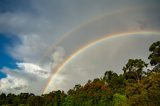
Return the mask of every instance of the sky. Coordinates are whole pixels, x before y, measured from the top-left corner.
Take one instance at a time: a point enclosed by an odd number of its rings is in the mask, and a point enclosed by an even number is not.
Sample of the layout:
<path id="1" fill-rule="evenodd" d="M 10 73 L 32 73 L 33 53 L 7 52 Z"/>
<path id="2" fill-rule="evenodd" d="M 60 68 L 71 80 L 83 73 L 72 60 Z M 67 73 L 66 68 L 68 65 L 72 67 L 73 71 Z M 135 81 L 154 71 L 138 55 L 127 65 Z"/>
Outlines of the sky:
<path id="1" fill-rule="evenodd" d="M 0 78 L 0 92 L 17 94 L 23 92 L 31 92 L 37 94 L 47 93 L 54 90 L 60 89 L 66 91 L 71 88 L 76 84 L 84 84 L 87 80 L 99 77 L 107 70 L 113 70 L 118 73 L 122 73 L 122 68 L 129 58 L 141 58 L 147 62 L 148 62 L 147 57 L 149 54 L 148 47 L 154 42 L 160 39 L 160 0 L 86 0 L 20 0 L 0 0 Z M 98 39 L 106 38 L 103 40 L 98 40 Z"/>

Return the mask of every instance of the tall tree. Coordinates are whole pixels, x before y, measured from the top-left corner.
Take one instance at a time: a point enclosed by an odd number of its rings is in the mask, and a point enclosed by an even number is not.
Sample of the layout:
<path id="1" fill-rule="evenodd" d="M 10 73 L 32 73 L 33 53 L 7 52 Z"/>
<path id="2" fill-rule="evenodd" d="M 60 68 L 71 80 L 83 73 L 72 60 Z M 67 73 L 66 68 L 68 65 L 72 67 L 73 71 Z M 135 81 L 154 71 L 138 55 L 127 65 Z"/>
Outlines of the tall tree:
<path id="1" fill-rule="evenodd" d="M 148 58 L 149 60 L 150 58 L 150 63 L 153 67 L 154 66 L 153 72 L 154 71 L 156 71 L 160 69 L 160 41 L 158 41 L 154 43 L 150 46 L 149 50 L 151 53 Z"/>
<path id="2" fill-rule="evenodd" d="M 125 67 L 123 67 L 124 74 L 126 79 L 133 79 L 137 81 L 139 84 L 139 82 L 141 79 L 144 72 L 143 69 L 145 67 L 147 67 L 147 64 L 143 61 L 140 59 L 129 59 L 129 60 Z"/>

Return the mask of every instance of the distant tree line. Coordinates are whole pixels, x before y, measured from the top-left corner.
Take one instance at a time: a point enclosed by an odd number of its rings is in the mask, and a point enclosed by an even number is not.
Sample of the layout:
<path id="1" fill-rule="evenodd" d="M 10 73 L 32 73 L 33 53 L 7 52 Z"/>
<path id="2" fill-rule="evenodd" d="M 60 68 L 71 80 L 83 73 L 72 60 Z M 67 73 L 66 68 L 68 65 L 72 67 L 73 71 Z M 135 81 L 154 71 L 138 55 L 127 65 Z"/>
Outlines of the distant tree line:
<path id="1" fill-rule="evenodd" d="M 10 94 L 7 95 L 3 93 L 0 96 L 0 105 L 3 106 L 159 106 L 160 104 L 160 41 L 157 41 L 151 45 L 149 49 L 150 53 L 149 57 L 150 63 L 146 64 L 143 60 L 139 59 L 129 59 L 127 64 L 123 67 L 123 71 L 124 73 L 119 75 L 110 70 L 105 72 L 103 76 L 99 78 L 95 78 L 93 81 L 89 80 L 84 86 L 82 86 L 78 84 L 72 89 L 71 89 L 66 93 L 63 91 L 59 91 L 61 90 L 51 92 L 48 94 L 46 94 L 39 96 L 29 93 L 22 93 L 18 95 Z M 148 65 L 154 67 L 151 69 L 147 69 Z"/>

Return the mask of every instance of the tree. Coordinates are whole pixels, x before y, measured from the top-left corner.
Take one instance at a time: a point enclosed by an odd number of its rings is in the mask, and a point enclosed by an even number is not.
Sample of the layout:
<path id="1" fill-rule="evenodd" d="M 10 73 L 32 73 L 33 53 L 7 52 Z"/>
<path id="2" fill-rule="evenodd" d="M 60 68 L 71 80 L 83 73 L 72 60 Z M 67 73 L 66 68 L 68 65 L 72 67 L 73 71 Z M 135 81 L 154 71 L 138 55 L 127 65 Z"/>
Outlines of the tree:
<path id="1" fill-rule="evenodd" d="M 30 106 L 44 106 L 44 98 L 40 96 L 32 96 L 28 98 L 27 104 Z"/>
<path id="2" fill-rule="evenodd" d="M 125 67 L 123 67 L 124 74 L 126 81 L 128 79 L 132 79 L 137 81 L 139 84 L 139 82 L 141 79 L 144 72 L 143 69 L 145 67 L 147 67 L 147 64 L 143 61 L 140 59 L 129 59 L 129 60 Z"/>
<path id="3" fill-rule="evenodd" d="M 124 95 L 118 94 L 120 93 L 115 93 L 113 96 L 113 100 L 114 106 L 126 106 L 126 96 Z"/>
<path id="4" fill-rule="evenodd" d="M 5 104 L 6 104 L 6 95 L 7 94 L 3 93 L 0 95 L 0 105 Z"/>
<path id="5" fill-rule="evenodd" d="M 6 94 L 4 93 L 3 92 L 0 96 L 0 99 L 5 99 L 6 98 Z"/>
<path id="6" fill-rule="evenodd" d="M 119 77 L 118 76 L 117 74 L 110 70 L 111 71 L 107 71 L 104 73 L 103 80 L 104 80 L 108 82 L 115 78 Z"/>
<path id="7" fill-rule="evenodd" d="M 148 76 L 142 79 L 140 85 L 137 83 L 127 83 L 126 90 L 125 89 L 126 95 L 128 99 L 127 101 L 129 105 L 134 106 L 158 106 L 160 103 L 160 73 L 153 73 Z"/>
<path id="8" fill-rule="evenodd" d="M 143 85 L 145 89 L 145 90 L 147 93 L 148 101 L 148 105 L 151 106 L 158 106 L 160 103 L 160 73 L 159 72 L 157 73 L 152 73 L 152 74 L 148 76 L 149 77 L 143 80 Z"/>
<path id="9" fill-rule="evenodd" d="M 154 70 L 152 71 L 158 71 L 156 70 L 160 69 L 160 41 L 158 41 L 154 43 L 150 46 L 149 50 L 151 53 L 148 58 L 149 60 L 150 58 L 150 63 L 153 67 L 154 65 Z"/>
<path id="10" fill-rule="evenodd" d="M 74 104 L 74 98 L 72 96 L 68 95 L 65 99 L 64 104 L 63 102 L 63 106 L 73 106 Z"/>
<path id="11" fill-rule="evenodd" d="M 79 84 L 75 85 L 74 90 L 80 90 L 81 86 L 82 85 Z"/>

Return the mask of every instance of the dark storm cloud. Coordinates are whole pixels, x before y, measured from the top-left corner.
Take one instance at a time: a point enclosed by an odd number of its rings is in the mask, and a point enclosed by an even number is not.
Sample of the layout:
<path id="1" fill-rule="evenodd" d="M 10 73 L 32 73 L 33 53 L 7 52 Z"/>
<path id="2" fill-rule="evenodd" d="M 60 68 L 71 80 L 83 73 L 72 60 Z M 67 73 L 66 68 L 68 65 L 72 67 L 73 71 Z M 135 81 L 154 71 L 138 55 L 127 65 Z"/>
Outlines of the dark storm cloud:
<path id="1" fill-rule="evenodd" d="M 19 11 L 23 12 L 21 11 L 25 12 L 29 11 L 33 11 L 32 5 L 31 4 L 31 0 L 0 0 L 0 12 L 2 13 L 9 12 L 13 12 L 17 11 L 16 12 L 18 11 L 21 12 Z"/>

